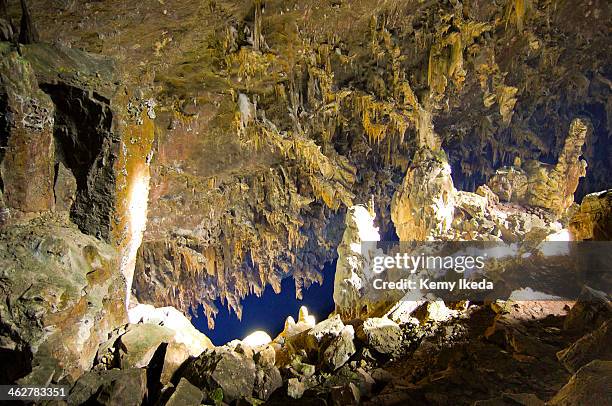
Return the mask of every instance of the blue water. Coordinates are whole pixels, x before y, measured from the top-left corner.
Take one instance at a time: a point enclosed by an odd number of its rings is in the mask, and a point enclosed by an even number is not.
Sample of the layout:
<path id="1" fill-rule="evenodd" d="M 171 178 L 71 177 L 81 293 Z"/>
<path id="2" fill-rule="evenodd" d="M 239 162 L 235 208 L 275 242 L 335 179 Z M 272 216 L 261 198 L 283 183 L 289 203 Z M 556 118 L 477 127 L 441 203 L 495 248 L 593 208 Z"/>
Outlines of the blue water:
<path id="1" fill-rule="evenodd" d="M 325 265 L 323 272 L 324 281 L 322 285 L 314 284 L 307 289 L 303 289 L 303 300 L 295 299 L 295 287 L 293 278 L 287 278 L 282 281 L 280 294 L 276 294 L 270 286 L 266 287 L 262 296 L 258 297 L 253 294 L 248 296 L 242 301 L 243 309 L 242 320 L 238 320 L 236 314 L 230 311 L 218 301 L 215 303 L 219 311 L 215 319 L 215 329 L 209 330 L 207 324 L 207 320 L 203 313 L 202 306 L 198 310 L 198 316 L 191 319 L 197 329 L 207 335 L 215 345 L 222 345 L 234 339 L 241 339 L 256 330 L 262 330 L 266 332 L 273 338 L 283 330 L 286 316 L 292 316 L 297 320 L 299 308 L 303 305 L 307 306 L 309 313 L 314 315 L 318 322 L 326 317 L 334 310 L 333 296 L 334 274 L 336 265 L 335 261 Z"/>

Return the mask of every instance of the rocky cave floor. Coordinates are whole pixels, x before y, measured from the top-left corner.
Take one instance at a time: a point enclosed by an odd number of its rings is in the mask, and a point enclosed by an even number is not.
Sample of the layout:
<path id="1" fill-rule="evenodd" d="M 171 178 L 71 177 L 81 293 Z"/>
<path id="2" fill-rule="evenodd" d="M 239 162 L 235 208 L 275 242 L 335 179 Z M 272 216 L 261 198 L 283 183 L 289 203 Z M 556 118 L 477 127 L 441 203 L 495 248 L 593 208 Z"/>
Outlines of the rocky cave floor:
<path id="1" fill-rule="evenodd" d="M 305 308 L 301 310 L 298 322 L 288 321 L 285 329 L 273 342 L 259 345 L 248 338 L 205 350 L 198 357 L 186 357 L 184 346 L 165 334 L 170 330 L 158 324 L 133 324 L 114 331 L 112 339 L 99 348 L 93 370 L 82 375 L 72 386 L 66 404 L 107 405 L 258 405 L 263 403 L 273 405 L 446 405 L 511 406 L 611 404 L 612 394 L 609 383 L 612 370 L 610 345 L 612 310 L 609 299 L 603 292 L 585 288 L 577 302 L 545 301 L 501 302 L 475 304 L 457 303 L 454 311 L 440 302 L 424 303 L 414 312 L 421 320 L 402 314 L 402 307 L 414 307 L 409 303 L 403 304 L 395 314 L 396 323 L 388 318 L 372 318 L 345 325 L 337 315 L 316 324 Z M 58 406 L 66 401 L 41 402 Z"/>

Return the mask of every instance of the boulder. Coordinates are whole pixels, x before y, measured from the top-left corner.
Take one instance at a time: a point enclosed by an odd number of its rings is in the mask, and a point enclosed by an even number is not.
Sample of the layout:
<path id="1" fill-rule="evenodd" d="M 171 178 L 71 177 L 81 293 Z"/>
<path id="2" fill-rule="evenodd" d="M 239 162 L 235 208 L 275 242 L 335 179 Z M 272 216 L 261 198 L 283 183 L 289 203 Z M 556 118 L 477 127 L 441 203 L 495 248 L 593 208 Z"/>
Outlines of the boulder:
<path id="1" fill-rule="evenodd" d="M 257 365 L 261 367 L 266 367 L 275 365 L 276 361 L 276 351 L 272 345 L 269 345 L 262 347 L 254 354 L 253 358 Z"/>
<path id="2" fill-rule="evenodd" d="M 339 315 L 335 315 L 316 324 L 312 329 L 308 331 L 307 335 L 312 341 L 317 342 L 321 342 L 324 338 L 329 337 L 335 337 L 339 335 L 345 327 Z"/>
<path id="3" fill-rule="evenodd" d="M 363 368 L 357 368 L 355 372 L 357 375 L 359 389 L 362 396 L 371 396 L 376 382 L 370 373 L 365 371 Z"/>
<path id="4" fill-rule="evenodd" d="M 183 343 L 169 342 L 166 347 L 163 362 L 162 373 L 161 371 L 160 381 L 162 385 L 166 385 L 170 383 L 174 375 L 185 363 L 189 359 L 190 355 L 189 349 Z"/>
<path id="5" fill-rule="evenodd" d="M 612 361 L 595 360 L 579 369 L 570 379 L 548 403 L 549 406 L 572 406 L 595 405 L 607 405 L 612 404 Z"/>
<path id="6" fill-rule="evenodd" d="M 382 354 L 393 354 L 397 353 L 401 346 L 402 342 L 402 332 L 399 326 L 394 322 L 386 318 L 370 318 L 364 321 L 363 325 L 358 328 L 357 333 L 357 337 L 367 345 L 367 347 L 372 349 Z"/>
<path id="7" fill-rule="evenodd" d="M 354 337 L 354 331 L 353 326 L 349 325 L 344 327 L 340 333 L 329 345 L 324 351 L 322 356 L 323 364 L 331 370 L 333 371 L 338 369 L 346 363 L 356 351 L 356 349 L 353 341 Z"/>
<path id="8" fill-rule="evenodd" d="M 283 382 L 280 372 L 274 365 L 268 365 L 262 368 L 257 368 L 253 394 L 257 399 L 266 400 L 269 398 L 272 393 L 282 386 Z"/>
<path id="9" fill-rule="evenodd" d="M 351 382 L 347 385 L 343 386 L 335 386 L 331 388 L 331 404 L 335 406 L 341 406 L 358 405 L 360 402 L 360 392 L 356 385 Z"/>
<path id="10" fill-rule="evenodd" d="M 220 347 L 213 350 L 207 350 L 194 360 L 187 366 L 183 376 L 200 389 L 208 391 L 221 390 L 223 394 L 223 400 L 227 402 L 231 402 L 238 399 L 251 396 L 253 392 L 256 378 L 256 365 L 252 358 L 226 347 Z"/>
<path id="11" fill-rule="evenodd" d="M 188 318 L 182 312 L 175 308 L 170 306 L 158 308 L 150 305 L 143 304 L 139 304 L 129 309 L 129 314 L 130 322 L 134 323 L 157 324 L 173 331 L 172 341 L 183 344 L 188 348 L 190 356 L 197 357 L 206 349 L 214 348 L 212 343 L 208 337 L 196 329 Z"/>
<path id="12" fill-rule="evenodd" d="M 123 370 L 114 369 L 105 371 L 95 371 L 87 372 L 79 378 L 71 389 L 67 401 L 69 405 L 79 405 L 88 402 L 99 401 L 93 404 L 116 405 L 139 405 L 142 403 L 146 393 L 146 370 L 142 369 L 135 369 Z M 110 403 L 115 400 L 117 403 Z"/>
<path id="13" fill-rule="evenodd" d="M 428 321 L 439 322 L 445 321 L 457 315 L 458 311 L 449 309 L 442 300 L 436 300 L 434 301 L 429 301 L 422 304 L 413 314 L 417 318 L 421 324 L 428 322 Z"/>
<path id="14" fill-rule="evenodd" d="M 598 328 L 603 322 L 612 317 L 612 306 L 610 299 L 606 293 L 584 286 L 578 298 L 576 303 L 571 309 L 564 322 L 564 329 L 574 331 L 586 331 Z"/>
<path id="15" fill-rule="evenodd" d="M 345 327 L 339 315 L 335 315 L 317 324 L 311 329 L 305 333 L 305 343 L 309 351 L 314 352 L 322 351 L 333 338 L 338 337 Z"/>
<path id="16" fill-rule="evenodd" d="M 419 320 L 412 315 L 415 310 L 421 306 L 424 302 L 421 300 L 413 300 L 410 298 L 400 300 L 385 316 L 400 325 L 408 324 L 417 325 L 419 324 Z"/>
<path id="17" fill-rule="evenodd" d="M 297 378 L 290 378 L 287 382 L 287 395 L 294 399 L 300 399 L 303 395 L 306 389 L 306 385 Z"/>
<path id="18" fill-rule="evenodd" d="M 612 319 L 609 319 L 596 330 L 586 334 L 567 348 L 557 353 L 558 360 L 566 367 L 566 369 L 574 374 L 579 368 L 596 359 L 608 360 L 612 360 L 612 348 L 609 343 L 612 343 Z"/>
<path id="19" fill-rule="evenodd" d="M 316 370 L 316 366 L 303 361 L 302 356 L 294 356 L 290 363 L 289 370 L 291 374 L 301 379 L 306 378 L 310 378 L 315 374 Z"/>
<path id="20" fill-rule="evenodd" d="M 462 191 L 458 191 L 455 196 L 456 202 L 456 207 L 465 211 L 472 217 L 477 218 L 483 218 L 486 214 L 489 203 L 487 197 L 474 193 Z"/>
<path id="21" fill-rule="evenodd" d="M 174 335 L 173 331 L 165 327 L 153 324 L 135 324 L 128 327 L 126 333 L 119 338 L 119 364 L 122 369 L 131 368 L 142 368 L 147 366 L 160 344 L 171 342 Z"/>
<path id="22" fill-rule="evenodd" d="M 199 406 L 204 396 L 204 395 L 200 389 L 190 383 L 185 378 L 181 378 L 176 388 L 170 397 L 165 406 Z"/>
<path id="23" fill-rule="evenodd" d="M 117 379 L 108 381 L 101 385 L 94 398 L 94 404 L 108 406 L 122 405 L 123 406 L 141 406 L 145 400 L 147 392 L 147 371 L 144 369 L 131 369 L 123 372 Z"/>

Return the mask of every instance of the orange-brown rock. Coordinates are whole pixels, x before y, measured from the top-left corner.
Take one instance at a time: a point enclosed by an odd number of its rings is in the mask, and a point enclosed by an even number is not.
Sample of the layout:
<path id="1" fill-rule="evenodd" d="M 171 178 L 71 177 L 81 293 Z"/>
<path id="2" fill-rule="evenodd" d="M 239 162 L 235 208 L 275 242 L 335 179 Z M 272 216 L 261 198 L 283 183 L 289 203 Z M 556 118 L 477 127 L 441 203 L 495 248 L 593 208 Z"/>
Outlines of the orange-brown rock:
<path id="1" fill-rule="evenodd" d="M 55 145 L 53 136 L 55 108 L 49 96 L 41 91 L 30 63 L 14 50 L 1 49 L 0 54 L 0 101 L 0 108 L 7 121 L 6 144 L 1 158 L 0 173 L 4 190 L 4 198 L 6 206 L 17 213 L 22 212 L 40 212 L 52 210 L 54 206 L 54 194 L 53 190 Z"/>
<path id="2" fill-rule="evenodd" d="M 599 240 L 608 241 L 612 240 L 612 190 L 604 191 L 590 194 L 584 197 L 579 207 L 570 219 L 569 225 L 569 229 L 574 239 L 579 240 Z"/>

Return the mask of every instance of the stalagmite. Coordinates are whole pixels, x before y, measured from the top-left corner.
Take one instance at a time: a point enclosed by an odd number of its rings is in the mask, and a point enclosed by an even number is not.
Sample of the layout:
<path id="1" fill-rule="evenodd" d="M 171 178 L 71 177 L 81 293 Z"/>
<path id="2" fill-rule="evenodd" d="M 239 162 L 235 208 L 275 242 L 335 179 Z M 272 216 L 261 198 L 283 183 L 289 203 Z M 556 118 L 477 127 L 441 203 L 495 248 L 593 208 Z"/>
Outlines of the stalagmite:
<path id="1" fill-rule="evenodd" d="M 391 216 L 401 241 L 424 241 L 433 239 L 436 235 L 441 234 L 449 230 L 453 221 L 456 189 L 455 190 L 451 176 L 451 169 L 443 150 L 434 151 L 425 147 L 417 151 L 401 185 L 394 195 L 391 206 Z"/>

